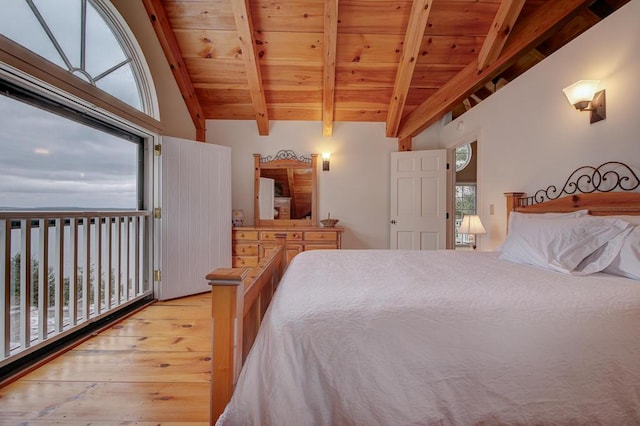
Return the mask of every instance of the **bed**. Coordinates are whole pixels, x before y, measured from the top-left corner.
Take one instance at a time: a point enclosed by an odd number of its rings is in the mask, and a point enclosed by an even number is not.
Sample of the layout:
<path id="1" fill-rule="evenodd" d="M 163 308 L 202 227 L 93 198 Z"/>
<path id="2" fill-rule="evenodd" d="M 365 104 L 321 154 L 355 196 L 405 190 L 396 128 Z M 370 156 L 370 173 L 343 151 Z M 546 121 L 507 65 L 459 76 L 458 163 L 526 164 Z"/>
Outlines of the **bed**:
<path id="1" fill-rule="evenodd" d="M 377 250 L 310 251 L 299 254 L 291 262 L 268 309 L 262 304 L 255 314 L 240 316 L 239 312 L 252 312 L 244 295 L 257 292 L 252 281 L 226 270 L 209 277 L 220 288 L 235 288 L 236 294 L 231 300 L 236 312 L 226 320 L 213 310 L 214 326 L 228 323 L 224 363 L 214 354 L 212 421 L 225 425 L 601 424 L 640 424 L 640 284 L 639 277 L 640 253 L 640 185 L 636 174 L 624 164 L 611 162 L 573 175 L 559 191 L 553 186 L 528 198 L 520 193 L 507 194 L 510 233 L 500 253 L 447 251 L 420 252 Z M 229 402 L 220 385 L 233 392 Z M 249 340 L 240 334 L 253 329 Z M 270 291 L 276 289 L 276 280 L 270 280 Z M 543 246 L 533 257 L 526 254 Z M 214 330 L 214 345 L 221 343 Z"/>

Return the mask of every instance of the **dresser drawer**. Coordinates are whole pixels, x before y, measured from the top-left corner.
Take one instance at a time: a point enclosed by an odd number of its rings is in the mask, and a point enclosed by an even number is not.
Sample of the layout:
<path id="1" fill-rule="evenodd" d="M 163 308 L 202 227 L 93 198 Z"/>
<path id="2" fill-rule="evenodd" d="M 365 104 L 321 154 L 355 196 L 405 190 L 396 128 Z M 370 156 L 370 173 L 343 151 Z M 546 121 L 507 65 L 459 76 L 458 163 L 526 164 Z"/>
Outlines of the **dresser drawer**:
<path id="1" fill-rule="evenodd" d="M 258 256 L 258 243 L 250 244 L 241 244 L 240 243 L 232 245 L 232 255 L 237 256 Z"/>
<path id="2" fill-rule="evenodd" d="M 297 231 L 291 232 L 269 231 L 260 231 L 260 241 L 276 241 L 276 235 L 281 234 L 286 234 L 286 241 L 302 241 L 302 232 Z"/>
<path id="3" fill-rule="evenodd" d="M 304 250 L 306 251 L 324 249 L 338 249 L 337 241 L 332 243 L 322 244 L 305 244 Z"/>
<path id="4" fill-rule="evenodd" d="M 333 242 L 337 241 L 337 232 L 333 231 L 309 231 L 304 233 L 304 240 L 307 241 L 333 241 Z"/>
<path id="5" fill-rule="evenodd" d="M 232 267 L 236 268 L 239 267 L 253 267 L 257 266 L 258 262 L 258 257 L 256 256 L 232 256 Z"/>
<path id="6" fill-rule="evenodd" d="M 283 226 L 279 227 L 249 227 L 232 227 L 232 267 L 239 268 L 252 268 L 258 265 L 261 260 L 270 256 L 281 242 L 284 246 L 285 266 L 298 254 L 306 250 L 331 249 L 340 249 L 343 229 L 339 227 L 332 228 Z M 277 236 L 285 239 L 279 242 Z"/>
<path id="7" fill-rule="evenodd" d="M 276 207 L 276 208 L 278 211 L 278 219 L 282 219 L 287 220 L 285 219 L 290 219 L 290 211 L 288 207 Z"/>
<path id="8" fill-rule="evenodd" d="M 304 247 L 300 244 L 290 244 L 292 245 L 287 245 L 286 250 L 286 261 L 288 265 L 292 259 L 298 254 L 304 251 Z"/>
<path id="9" fill-rule="evenodd" d="M 232 238 L 235 240 L 257 240 L 258 238 L 258 231 L 233 230 L 232 233 Z"/>

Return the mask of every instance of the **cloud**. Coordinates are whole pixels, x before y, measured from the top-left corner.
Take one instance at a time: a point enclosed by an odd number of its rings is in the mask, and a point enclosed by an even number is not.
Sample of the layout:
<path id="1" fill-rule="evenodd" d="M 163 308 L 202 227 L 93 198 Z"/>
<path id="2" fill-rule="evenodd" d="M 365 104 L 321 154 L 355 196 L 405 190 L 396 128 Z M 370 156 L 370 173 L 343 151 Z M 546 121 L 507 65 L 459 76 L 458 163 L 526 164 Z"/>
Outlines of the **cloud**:
<path id="1" fill-rule="evenodd" d="M 136 208 L 138 148 L 136 144 L 5 96 L 0 96 L 0 180 L 0 207 L 20 207 L 24 208 L 47 207 Z"/>
<path id="2" fill-rule="evenodd" d="M 47 207 L 136 208 L 138 145 L 29 105 L 0 94 L 0 207 L 20 207 L 24 208 Z M 0 33 L 86 80 L 93 79 L 126 60 L 128 56 L 109 26 L 90 2 L 86 5 L 86 32 L 82 32 L 82 4 L 76 0 L 35 0 L 33 4 L 46 23 L 69 63 L 64 61 L 26 1 L 5 2 L 0 18 Z M 130 63 L 125 65 L 95 81 L 97 86 L 139 109 L 141 102 Z M 84 62 L 80 61 L 84 47 Z M 84 66 L 84 72 L 76 69 Z"/>
<path id="3" fill-rule="evenodd" d="M 74 0 L 34 1 L 35 7 L 45 22 L 72 67 L 81 68 L 82 13 L 81 2 Z M 0 28 L 5 36 L 19 43 L 46 58 L 67 69 L 67 65 L 64 61 L 38 21 L 34 13 L 26 1 L 12 1 L 3 3 L 3 12 L 0 16 Z M 86 10 L 85 45 L 84 69 L 94 78 L 127 59 L 122 47 L 111 29 L 97 10 L 88 1 Z"/>

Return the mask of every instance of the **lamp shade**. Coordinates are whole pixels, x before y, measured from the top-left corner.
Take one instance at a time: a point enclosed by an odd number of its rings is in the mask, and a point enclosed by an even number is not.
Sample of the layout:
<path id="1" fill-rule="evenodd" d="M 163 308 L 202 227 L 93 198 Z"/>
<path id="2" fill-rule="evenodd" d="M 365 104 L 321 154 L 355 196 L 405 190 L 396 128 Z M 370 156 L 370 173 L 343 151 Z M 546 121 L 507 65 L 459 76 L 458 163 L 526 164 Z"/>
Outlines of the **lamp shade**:
<path id="1" fill-rule="evenodd" d="M 461 224 L 458 229 L 459 234 L 485 234 L 486 232 L 485 228 L 484 228 L 478 215 L 465 215 L 462 220 Z"/>
<path id="2" fill-rule="evenodd" d="M 598 80 L 581 80 L 563 89 L 563 91 L 570 103 L 578 108 L 585 108 L 588 103 L 592 101 L 594 95 L 597 91 L 600 81 Z"/>

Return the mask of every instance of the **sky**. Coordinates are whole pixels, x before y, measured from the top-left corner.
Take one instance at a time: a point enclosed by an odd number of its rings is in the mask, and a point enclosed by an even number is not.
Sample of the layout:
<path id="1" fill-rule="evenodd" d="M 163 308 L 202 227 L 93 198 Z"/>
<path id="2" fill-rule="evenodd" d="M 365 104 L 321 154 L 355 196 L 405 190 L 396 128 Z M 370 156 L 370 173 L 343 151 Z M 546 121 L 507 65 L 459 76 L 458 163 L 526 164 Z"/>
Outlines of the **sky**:
<path id="1" fill-rule="evenodd" d="M 136 209 L 136 197 L 137 145 L 34 107 L 0 94 L 0 208 L 38 208 L 55 207 Z M 25 0 L 3 0 L 0 16 L 0 33 L 12 39 L 66 69 L 65 64 Z M 33 2 L 73 67 L 82 68 L 81 59 L 81 0 L 34 0 Z M 85 69 L 92 79 L 127 59 L 112 31 L 89 1 L 86 18 Z M 96 82 L 97 86 L 139 109 L 140 101 L 130 64 L 126 64 Z M 89 82 L 89 77 L 82 71 L 75 70 L 75 75 Z"/>
<path id="2" fill-rule="evenodd" d="M 0 94 L 0 207 L 27 208 L 59 207 L 136 209 L 136 187 L 137 145 L 133 143 L 31 106 Z"/>
<path id="3" fill-rule="evenodd" d="M 94 7 L 91 2 L 87 2 L 85 20 L 82 19 L 82 0 L 33 0 L 33 3 L 73 70 L 73 74 L 86 81 L 95 80 L 96 86 L 138 109 L 142 110 L 141 98 L 138 92 L 131 62 L 127 62 L 130 55 L 126 54 L 114 32 Z M 25 0 L 2 0 L 2 11 L 0 15 L 0 33 L 24 46 L 61 67 L 69 70 L 67 65 L 29 6 Z M 81 42 L 83 33 L 85 38 L 84 53 Z M 85 33 L 82 32 L 82 22 L 85 22 Z"/>

